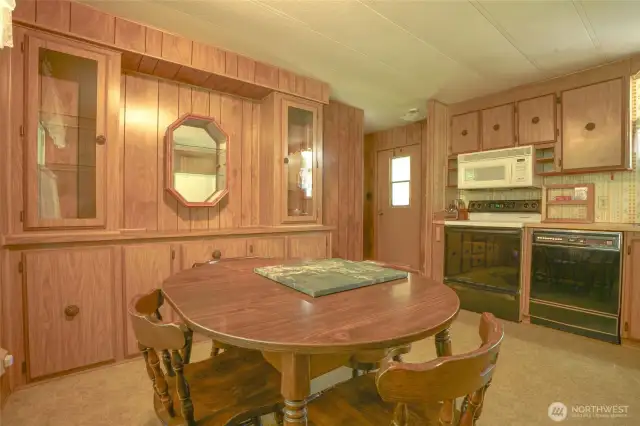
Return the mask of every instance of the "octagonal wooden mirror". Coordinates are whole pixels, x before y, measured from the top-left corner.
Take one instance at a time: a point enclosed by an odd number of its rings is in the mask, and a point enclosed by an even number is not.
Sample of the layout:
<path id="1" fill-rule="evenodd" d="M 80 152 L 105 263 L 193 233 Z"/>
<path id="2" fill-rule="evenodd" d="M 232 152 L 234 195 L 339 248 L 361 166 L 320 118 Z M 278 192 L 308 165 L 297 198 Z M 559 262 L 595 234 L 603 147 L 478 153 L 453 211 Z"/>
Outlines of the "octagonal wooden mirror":
<path id="1" fill-rule="evenodd" d="M 229 154 L 228 147 L 229 143 L 228 136 L 213 118 L 188 114 L 178 119 L 167 128 L 165 139 L 166 155 L 165 176 L 165 187 L 180 203 L 187 207 L 213 207 L 228 193 L 228 185 L 227 174 Z"/>

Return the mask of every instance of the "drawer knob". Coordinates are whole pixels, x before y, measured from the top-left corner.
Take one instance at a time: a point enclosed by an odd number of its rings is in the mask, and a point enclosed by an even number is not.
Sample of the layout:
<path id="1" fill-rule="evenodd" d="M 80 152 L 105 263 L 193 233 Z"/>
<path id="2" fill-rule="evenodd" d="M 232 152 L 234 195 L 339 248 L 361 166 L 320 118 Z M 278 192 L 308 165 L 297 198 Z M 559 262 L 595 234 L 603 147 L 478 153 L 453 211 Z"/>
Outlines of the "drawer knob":
<path id="1" fill-rule="evenodd" d="M 106 142 L 106 137 L 103 135 L 98 135 L 96 138 L 96 143 L 100 145 L 104 145 Z"/>
<path id="2" fill-rule="evenodd" d="M 498 131 L 500 129 L 500 125 L 498 124 L 494 124 L 493 129 L 494 131 Z"/>
<path id="3" fill-rule="evenodd" d="M 79 307 L 76 305 L 69 305 L 64 309 L 64 313 L 67 318 L 65 319 L 70 320 L 71 320 L 76 316 L 78 315 L 79 311 Z"/>
<path id="4" fill-rule="evenodd" d="M 466 136 L 468 133 L 466 129 L 464 130 L 462 130 L 461 134 L 462 136 Z"/>
<path id="5" fill-rule="evenodd" d="M 221 259 L 221 251 L 216 249 L 212 254 L 212 258 L 217 260 Z"/>
<path id="6" fill-rule="evenodd" d="M 590 122 L 586 124 L 585 128 L 587 131 L 591 131 L 595 129 L 595 123 L 591 122 Z"/>
<path id="7" fill-rule="evenodd" d="M 538 122 L 540 121 L 538 116 L 536 116 L 532 118 L 531 122 L 534 124 L 540 123 Z"/>

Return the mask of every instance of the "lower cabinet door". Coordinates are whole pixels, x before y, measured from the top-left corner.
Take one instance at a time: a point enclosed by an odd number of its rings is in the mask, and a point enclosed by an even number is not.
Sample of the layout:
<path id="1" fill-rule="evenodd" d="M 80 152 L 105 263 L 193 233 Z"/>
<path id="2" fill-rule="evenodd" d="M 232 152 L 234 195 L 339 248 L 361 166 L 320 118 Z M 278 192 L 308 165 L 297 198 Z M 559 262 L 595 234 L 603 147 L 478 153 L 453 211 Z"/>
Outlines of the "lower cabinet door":
<path id="1" fill-rule="evenodd" d="M 252 257 L 273 258 L 285 258 L 285 237 L 264 237 L 262 238 L 252 238 L 247 241 L 248 256 Z"/>
<path id="2" fill-rule="evenodd" d="M 327 258 L 328 248 L 328 234 L 309 234 L 305 235 L 296 235 L 287 237 L 288 241 L 288 257 L 292 259 L 320 259 Z"/>
<path id="3" fill-rule="evenodd" d="M 31 379 L 115 359 L 114 297 L 114 250 L 109 247 L 84 248 L 28 251 L 23 254 L 23 277 L 26 290 L 26 304 L 28 347 L 28 372 Z"/>
<path id="4" fill-rule="evenodd" d="M 208 240 L 190 242 L 182 244 L 181 255 L 182 253 L 182 269 L 191 268 L 194 263 L 206 262 L 214 259 L 216 252 L 219 252 L 222 259 L 233 258 L 242 258 L 247 256 L 247 239 L 234 239 Z"/>
<path id="5" fill-rule="evenodd" d="M 135 296 L 141 294 L 146 294 L 162 286 L 162 282 L 172 274 L 172 249 L 170 244 L 162 243 L 158 244 L 142 244 L 123 247 L 123 269 L 125 298 L 124 303 L 124 313 L 126 317 L 125 352 L 128 357 L 139 353 L 136 337 L 131 326 L 127 308 Z M 164 321 L 173 319 L 173 312 L 166 302 L 160 311 Z"/>

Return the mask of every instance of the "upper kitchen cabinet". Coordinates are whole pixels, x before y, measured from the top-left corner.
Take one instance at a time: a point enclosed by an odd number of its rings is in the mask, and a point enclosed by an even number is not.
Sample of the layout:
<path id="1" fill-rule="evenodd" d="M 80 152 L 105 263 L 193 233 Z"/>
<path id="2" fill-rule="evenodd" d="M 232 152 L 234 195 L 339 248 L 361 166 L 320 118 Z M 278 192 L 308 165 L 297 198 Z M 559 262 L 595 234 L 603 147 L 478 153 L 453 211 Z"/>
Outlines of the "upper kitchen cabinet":
<path id="1" fill-rule="evenodd" d="M 449 151 L 450 155 L 477 151 L 480 149 L 479 128 L 479 116 L 477 111 L 451 117 L 451 137 Z"/>
<path id="2" fill-rule="evenodd" d="M 107 155 L 109 144 L 117 144 L 117 113 L 119 106 L 119 73 L 112 72 L 114 63 L 119 67 L 119 54 L 99 47 L 29 30 L 24 37 L 24 121 L 20 133 L 23 139 L 25 184 L 23 220 L 27 229 L 65 227 L 104 227 L 106 223 L 105 200 L 108 180 Z"/>
<path id="3" fill-rule="evenodd" d="M 514 112 L 514 104 L 508 104 L 488 109 L 482 111 L 482 150 L 488 150 L 512 147 L 515 145 Z"/>
<path id="4" fill-rule="evenodd" d="M 321 223 L 322 172 L 321 167 L 322 139 L 322 106 L 313 102 L 295 98 L 280 94 L 272 94 L 264 101 L 261 110 L 262 116 L 260 150 L 262 175 L 260 194 L 260 211 L 261 223 L 268 225 L 277 225 L 290 223 L 313 222 Z"/>
<path id="5" fill-rule="evenodd" d="M 550 143 L 556 141 L 556 98 L 554 94 L 550 94 L 545 96 L 519 101 L 517 104 L 518 120 L 518 145 L 526 145 L 542 143 Z"/>
<path id="6" fill-rule="evenodd" d="M 626 169 L 630 168 L 630 156 L 628 128 L 629 87 L 625 87 L 625 79 L 617 79 L 562 92 L 562 171 L 588 171 Z"/>

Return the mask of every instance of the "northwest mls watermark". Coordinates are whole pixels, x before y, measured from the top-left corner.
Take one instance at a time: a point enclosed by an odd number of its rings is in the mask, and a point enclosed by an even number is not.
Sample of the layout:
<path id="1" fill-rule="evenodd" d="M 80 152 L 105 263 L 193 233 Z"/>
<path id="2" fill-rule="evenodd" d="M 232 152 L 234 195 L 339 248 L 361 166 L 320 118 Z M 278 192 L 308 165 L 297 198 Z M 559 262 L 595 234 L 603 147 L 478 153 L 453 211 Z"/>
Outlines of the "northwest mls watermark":
<path id="1" fill-rule="evenodd" d="M 608 419 L 617 418 L 624 418 L 629 417 L 629 405 L 608 405 L 604 404 L 600 405 L 578 404 L 573 404 L 570 408 L 561 402 L 554 402 L 548 406 L 548 415 L 550 419 L 556 422 L 560 422 L 570 418 Z"/>

